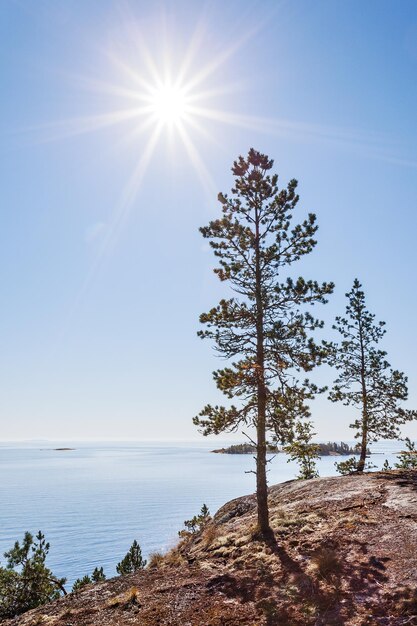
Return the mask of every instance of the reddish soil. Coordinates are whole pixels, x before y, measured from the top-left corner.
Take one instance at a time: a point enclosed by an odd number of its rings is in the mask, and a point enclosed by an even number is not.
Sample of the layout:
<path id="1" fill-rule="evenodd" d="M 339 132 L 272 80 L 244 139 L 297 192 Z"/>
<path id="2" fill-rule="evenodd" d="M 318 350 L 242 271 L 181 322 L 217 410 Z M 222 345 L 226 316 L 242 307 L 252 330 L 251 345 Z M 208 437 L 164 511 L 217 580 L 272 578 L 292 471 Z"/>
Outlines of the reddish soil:
<path id="1" fill-rule="evenodd" d="M 237 499 L 223 506 L 202 532 L 186 538 L 172 551 L 139 573 L 89 586 L 79 592 L 5 622 L 3 626 L 243 626 L 417 626 L 417 472 L 392 472 L 288 482 L 270 488 L 269 497 L 273 538 L 267 543 L 255 540 L 256 503 L 253 495 Z"/>

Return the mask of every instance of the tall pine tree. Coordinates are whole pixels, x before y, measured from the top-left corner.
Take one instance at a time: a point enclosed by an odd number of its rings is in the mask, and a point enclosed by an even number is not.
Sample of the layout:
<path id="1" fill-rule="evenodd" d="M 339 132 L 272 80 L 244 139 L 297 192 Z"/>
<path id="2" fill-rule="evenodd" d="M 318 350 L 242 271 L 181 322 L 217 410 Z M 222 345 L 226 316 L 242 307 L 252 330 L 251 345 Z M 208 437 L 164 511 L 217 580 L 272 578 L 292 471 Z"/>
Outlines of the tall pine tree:
<path id="1" fill-rule="evenodd" d="M 300 223 L 293 224 L 293 212 L 300 198 L 296 195 L 297 180 L 291 180 L 285 189 L 278 189 L 278 175 L 270 173 L 274 162 L 267 156 L 251 149 L 247 158 L 239 157 L 232 169 L 235 180 L 231 198 L 219 193 L 219 200 L 222 205 L 222 216 L 199 230 L 209 242 L 220 264 L 214 271 L 221 280 L 229 283 L 236 296 L 222 301 L 199 319 L 207 328 L 199 332 L 200 337 L 213 339 L 218 354 L 228 360 L 228 365 L 213 374 L 217 387 L 230 399 L 237 399 L 239 406 L 206 406 L 194 420 L 205 435 L 237 430 L 245 424 L 256 428 L 256 469 L 259 536 L 267 537 L 270 533 L 267 494 L 266 464 L 267 432 L 271 431 L 282 444 L 290 439 L 295 419 L 310 415 L 306 402 L 318 390 L 306 381 L 300 383 L 297 379 L 298 372 L 308 372 L 322 360 L 323 351 L 308 334 L 321 326 L 322 322 L 304 310 L 305 306 L 326 302 L 326 296 L 332 292 L 334 284 L 291 278 L 285 274 L 289 267 L 315 248 L 316 218 L 313 213 Z"/>
<path id="2" fill-rule="evenodd" d="M 349 299 L 346 308 L 346 317 L 337 317 L 333 328 L 339 332 L 342 338 L 340 344 L 329 344 L 330 354 L 330 362 L 340 372 L 328 397 L 334 402 L 341 402 L 347 406 L 353 406 L 361 413 L 350 426 L 357 431 L 355 436 L 360 441 L 360 458 L 356 466 L 357 472 L 364 472 L 368 444 L 381 438 L 390 439 L 400 438 L 400 426 L 406 422 L 417 418 L 417 411 L 407 410 L 400 407 L 399 403 L 408 398 L 407 378 L 402 372 L 392 369 L 386 358 L 386 352 L 378 349 L 377 345 L 385 334 L 385 322 L 375 322 L 375 315 L 366 310 L 365 295 L 359 280 L 355 279 L 351 291 L 345 295 Z"/>

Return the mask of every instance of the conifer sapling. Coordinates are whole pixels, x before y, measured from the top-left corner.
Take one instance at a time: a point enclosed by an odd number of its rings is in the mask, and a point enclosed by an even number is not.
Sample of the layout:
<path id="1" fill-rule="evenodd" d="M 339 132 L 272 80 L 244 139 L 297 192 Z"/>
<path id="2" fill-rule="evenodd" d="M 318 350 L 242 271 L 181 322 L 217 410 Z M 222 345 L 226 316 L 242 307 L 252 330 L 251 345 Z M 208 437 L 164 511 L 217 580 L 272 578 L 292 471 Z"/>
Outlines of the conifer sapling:
<path id="1" fill-rule="evenodd" d="M 117 564 L 116 569 L 117 573 L 122 576 L 133 573 L 139 569 L 143 569 L 146 565 L 147 561 L 142 558 L 141 548 L 135 539 L 128 552 L 122 560 L 122 561 Z"/>
<path id="2" fill-rule="evenodd" d="M 290 443 L 284 446 L 284 450 L 290 457 L 288 461 L 296 461 L 300 467 L 300 471 L 297 478 L 305 480 L 315 478 L 319 476 L 317 469 L 316 460 L 320 459 L 320 445 L 312 442 L 312 438 L 315 434 L 311 422 L 308 421 L 304 422 L 298 421 L 295 426 L 295 437 Z"/>

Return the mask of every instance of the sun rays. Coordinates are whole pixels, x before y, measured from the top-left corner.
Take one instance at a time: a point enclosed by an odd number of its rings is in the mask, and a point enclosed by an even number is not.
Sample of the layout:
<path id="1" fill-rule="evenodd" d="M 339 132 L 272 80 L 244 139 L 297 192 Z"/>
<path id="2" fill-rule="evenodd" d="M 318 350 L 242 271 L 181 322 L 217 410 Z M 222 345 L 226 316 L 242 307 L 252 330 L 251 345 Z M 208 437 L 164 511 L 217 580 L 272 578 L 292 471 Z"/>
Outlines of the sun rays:
<path id="1" fill-rule="evenodd" d="M 163 154 L 166 164 L 186 163 L 191 176 L 200 182 L 207 200 L 213 203 L 218 191 L 205 157 L 210 143 L 218 144 L 220 150 L 225 144 L 225 128 L 245 131 L 245 147 L 259 134 L 287 139 L 302 143 L 325 143 L 377 159 L 392 160 L 392 155 L 386 146 L 386 138 L 376 133 L 367 133 L 323 125 L 282 119 L 277 110 L 267 117 L 265 109 L 254 116 L 245 112 L 240 95 L 249 87 L 254 90 L 254 77 L 246 75 L 245 63 L 235 58 L 254 36 L 258 34 L 263 24 L 254 20 L 248 29 L 236 24 L 235 33 L 228 33 L 229 46 L 217 40 L 213 30 L 207 31 L 209 22 L 201 19 L 187 39 L 168 19 L 154 20 L 151 25 L 138 22 L 132 14 L 124 13 L 121 21 L 115 20 L 113 35 L 100 46 L 92 47 L 92 68 L 82 74 L 63 74 L 63 78 L 73 86 L 72 99 L 78 104 L 78 94 L 87 94 L 85 110 L 81 105 L 73 117 L 29 129 L 39 142 L 57 141 L 94 134 L 101 135 L 111 130 L 107 147 L 106 137 L 101 144 L 114 158 L 127 156 L 128 165 L 124 172 L 118 199 L 105 217 L 98 217 L 102 226 L 94 239 L 93 258 L 85 280 L 75 300 L 74 310 L 85 294 L 106 257 L 128 223 L 132 211 L 141 211 L 140 197 L 141 189 L 149 171 Z M 406 165 L 416 166 L 414 162 L 400 161 Z"/>
<path id="2" fill-rule="evenodd" d="M 70 76 L 71 81 L 84 91 L 92 93 L 98 98 L 104 96 L 98 113 L 46 124 L 33 130 L 42 134 L 41 141 L 48 142 L 118 128 L 118 142 L 127 145 L 137 142 L 138 150 L 137 163 L 130 166 L 132 173 L 126 184 L 126 189 L 121 191 L 121 205 L 128 189 L 134 187 L 137 193 L 159 143 L 167 140 L 174 158 L 182 159 L 181 152 L 185 152 L 189 164 L 202 184 L 206 192 L 215 197 L 216 187 L 202 155 L 202 143 L 216 141 L 215 133 L 207 127 L 217 123 L 221 125 L 236 125 L 231 112 L 223 111 L 219 105 L 225 97 L 230 101 L 240 85 L 219 75 L 231 57 L 255 31 L 254 27 L 228 47 L 220 46 L 217 55 L 208 48 L 203 21 L 198 24 L 188 43 L 181 51 L 175 40 L 175 29 L 171 31 L 163 20 L 157 30 L 164 43 L 163 47 L 152 41 L 152 35 L 142 32 L 132 16 L 125 15 L 124 30 L 119 32 L 119 39 L 99 49 L 105 68 L 93 76 L 82 75 Z M 130 193 L 130 205 L 134 202 L 136 196 Z M 152 154 L 147 159 L 142 159 L 142 154 Z M 241 126 L 242 119 L 236 123 Z"/>
<path id="3" fill-rule="evenodd" d="M 70 119 L 54 122 L 32 129 L 42 142 L 59 141 L 90 134 L 101 134 L 113 130 L 109 137 L 112 152 L 123 158 L 123 150 L 129 155 L 130 165 L 119 197 L 94 239 L 94 258 L 64 322 L 63 333 L 84 298 L 102 265 L 129 222 L 131 211 L 141 211 L 140 191 L 152 163 L 169 147 L 170 151 L 166 153 L 167 163 L 185 162 L 200 183 L 207 198 L 211 200 L 216 197 L 217 189 L 204 158 L 204 143 L 216 142 L 215 127 L 230 123 L 233 114 L 221 109 L 221 104 L 231 101 L 238 86 L 231 80 L 225 80 L 225 64 L 239 46 L 235 40 L 229 49 L 219 46 L 219 55 L 213 55 L 203 36 L 203 28 L 200 24 L 183 50 L 165 32 L 163 49 L 155 45 L 153 50 L 151 33 L 146 37 L 132 20 L 128 19 L 124 38 L 119 32 L 119 38 L 105 47 L 99 49 L 101 62 L 93 75 L 65 76 L 82 93 L 91 94 L 93 105 L 88 106 L 88 115 L 77 115 Z"/>

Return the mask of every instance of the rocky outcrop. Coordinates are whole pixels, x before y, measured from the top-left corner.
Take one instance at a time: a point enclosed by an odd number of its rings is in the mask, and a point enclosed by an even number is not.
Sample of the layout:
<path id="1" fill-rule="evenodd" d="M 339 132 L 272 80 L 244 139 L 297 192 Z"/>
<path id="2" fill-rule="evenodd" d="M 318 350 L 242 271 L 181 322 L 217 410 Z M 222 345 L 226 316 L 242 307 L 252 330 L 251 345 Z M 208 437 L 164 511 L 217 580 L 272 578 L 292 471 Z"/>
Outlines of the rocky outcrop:
<path id="1" fill-rule="evenodd" d="M 223 506 L 201 532 L 186 538 L 164 558 L 154 559 L 153 566 L 139 573 L 90 586 L 81 591 L 4 623 L 8 626 L 119 626 L 123 625 L 150 626 L 236 626 L 240 625 L 261 626 L 394 626 L 417 625 L 417 472 L 397 471 L 289 482 L 270 487 L 269 500 L 274 538 L 266 544 L 253 539 L 256 519 L 256 503 L 254 495 L 236 499 Z"/>

